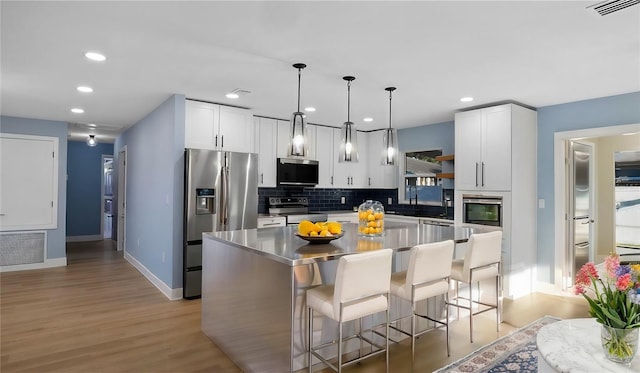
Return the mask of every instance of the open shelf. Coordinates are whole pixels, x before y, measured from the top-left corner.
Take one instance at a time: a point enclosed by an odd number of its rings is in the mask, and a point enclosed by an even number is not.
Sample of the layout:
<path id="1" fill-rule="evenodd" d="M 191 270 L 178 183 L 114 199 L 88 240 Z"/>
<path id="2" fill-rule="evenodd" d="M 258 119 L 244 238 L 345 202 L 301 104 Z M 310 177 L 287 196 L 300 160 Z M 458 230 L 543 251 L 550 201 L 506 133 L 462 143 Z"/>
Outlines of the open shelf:
<path id="1" fill-rule="evenodd" d="M 454 173 L 436 173 L 436 178 L 443 179 L 454 179 Z"/>
<path id="2" fill-rule="evenodd" d="M 438 161 L 449 161 L 454 160 L 454 156 L 455 155 L 452 154 L 448 155 L 437 156 L 434 158 Z"/>

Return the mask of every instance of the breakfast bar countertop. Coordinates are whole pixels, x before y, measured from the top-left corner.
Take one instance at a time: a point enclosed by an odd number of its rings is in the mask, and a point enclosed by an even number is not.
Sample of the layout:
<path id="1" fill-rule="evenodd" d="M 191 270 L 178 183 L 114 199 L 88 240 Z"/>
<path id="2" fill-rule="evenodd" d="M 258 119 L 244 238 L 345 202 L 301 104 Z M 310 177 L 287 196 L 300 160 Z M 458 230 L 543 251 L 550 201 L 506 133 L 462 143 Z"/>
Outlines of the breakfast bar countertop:
<path id="1" fill-rule="evenodd" d="M 241 249 L 247 250 L 268 257 L 273 260 L 293 266 L 308 264 L 320 261 L 334 260 L 344 255 L 360 252 L 386 248 L 390 248 L 396 251 L 405 251 L 418 244 L 453 240 L 457 243 L 466 242 L 471 234 L 485 232 L 489 229 L 459 226 L 409 225 L 400 223 L 386 222 L 385 227 L 385 235 L 381 237 L 370 237 L 362 236 L 357 233 L 358 225 L 353 223 L 342 224 L 343 236 L 326 244 L 311 244 L 295 235 L 297 228 L 292 226 L 261 229 L 250 229 L 238 231 L 215 232 L 205 233 L 203 238 L 221 241 Z"/>

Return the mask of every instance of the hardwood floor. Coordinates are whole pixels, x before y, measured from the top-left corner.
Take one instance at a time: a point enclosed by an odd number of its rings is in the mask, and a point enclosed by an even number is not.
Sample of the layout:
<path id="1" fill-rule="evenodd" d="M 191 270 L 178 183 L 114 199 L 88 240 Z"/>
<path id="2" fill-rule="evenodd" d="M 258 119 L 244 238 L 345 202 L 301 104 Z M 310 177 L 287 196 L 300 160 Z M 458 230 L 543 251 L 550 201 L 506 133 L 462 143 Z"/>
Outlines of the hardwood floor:
<path id="1" fill-rule="evenodd" d="M 49 269 L 0 273 L 0 369 L 3 373 L 20 372 L 241 372 L 200 330 L 200 301 L 169 301 L 116 251 L 112 240 L 67 244 L 68 266 Z M 497 338 L 495 330 L 495 313 L 488 312 L 474 319 L 474 344 L 469 343 L 468 317 L 451 322 L 451 357 L 447 359 L 443 331 L 437 330 L 425 334 L 417 341 L 415 362 L 411 361 L 410 344 L 406 341 L 393 345 L 390 350 L 390 372 L 430 372 L 462 357 Z M 515 301 L 505 301 L 503 321 L 499 335 L 504 335 L 544 315 L 550 315 L 562 318 L 588 317 L 586 302 L 579 298 L 535 294 Z M 374 358 L 348 368 L 346 372 L 384 372 L 384 359 Z"/>

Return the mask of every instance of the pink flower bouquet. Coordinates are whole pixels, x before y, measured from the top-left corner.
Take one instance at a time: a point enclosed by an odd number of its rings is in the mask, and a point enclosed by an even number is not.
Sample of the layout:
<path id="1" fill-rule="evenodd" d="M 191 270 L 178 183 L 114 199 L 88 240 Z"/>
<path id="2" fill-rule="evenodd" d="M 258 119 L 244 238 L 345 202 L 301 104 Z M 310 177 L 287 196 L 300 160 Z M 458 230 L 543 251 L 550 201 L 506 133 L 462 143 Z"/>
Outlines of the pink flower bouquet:
<path id="1" fill-rule="evenodd" d="M 635 329 L 640 328 L 640 265 L 621 265 L 618 255 L 612 254 L 605 259 L 606 276 L 601 277 L 592 262 L 583 265 L 576 277 L 574 289 L 576 294 L 581 294 L 588 301 L 590 308 L 590 315 L 603 325 L 603 332 L 602 341 L 609 358 L 619 362 L 626 362 L 633 358 L 637 348 L 637 337 L 638 333 Z M 636 340 L 632 340 L 634 334 Z"/>

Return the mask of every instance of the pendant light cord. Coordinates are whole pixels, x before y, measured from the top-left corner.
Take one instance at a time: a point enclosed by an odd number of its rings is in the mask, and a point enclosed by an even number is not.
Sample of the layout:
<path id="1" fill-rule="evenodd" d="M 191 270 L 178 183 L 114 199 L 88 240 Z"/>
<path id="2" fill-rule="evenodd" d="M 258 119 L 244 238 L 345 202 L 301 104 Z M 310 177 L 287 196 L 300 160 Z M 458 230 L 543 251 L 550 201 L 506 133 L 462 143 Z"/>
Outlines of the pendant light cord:
<path id="1" fill-rule="evenodd" d="M 297 111 L 300 112 L 300 95 L 301 77 L 301 68 L 298 68 L 298 98 L 297 107 Z"/>
<path id="2" fill-rule="evenodd" d="M 350 122 L 350 93 L 351 81 L 348 81 L 348 111 L 347 122 L 351 123 Z"/>
<path id="3" fill-rule="evenodd" d="M 389 91 L 389 108 L 390 106 L 389 113 L 389 129 L 391 129 L 391 119 L 392 121 L 391 112 L 391 107 L 392 95 L 392 91 Z"/>

